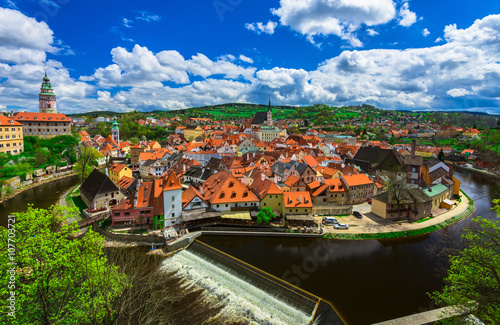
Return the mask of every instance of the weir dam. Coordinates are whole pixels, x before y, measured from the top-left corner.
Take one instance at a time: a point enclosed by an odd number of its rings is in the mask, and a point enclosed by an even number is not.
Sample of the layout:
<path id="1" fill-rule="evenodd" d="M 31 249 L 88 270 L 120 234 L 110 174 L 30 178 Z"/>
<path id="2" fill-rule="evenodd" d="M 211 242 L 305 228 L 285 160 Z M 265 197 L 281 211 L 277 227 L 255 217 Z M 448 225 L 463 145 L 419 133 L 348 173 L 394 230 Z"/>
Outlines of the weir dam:
<path id="1" fill-rule="evenodd" d="M 195 239 L 192 244 L 186 249 L 165 260 L 162 265 L 163 269 L 186 279 L 186 286 L 206 290 L 207 294 L 207 300 L 211 303 L 220 303 L 222 307 L 220 319 L 224 319 L 226 322 L 232 319 L 240 321 L 244 320 L 256 324 L 330 324 L 335 325 L 344 323 L 331 304 L 312 294 L 303 290 L 208 245 Z"/>

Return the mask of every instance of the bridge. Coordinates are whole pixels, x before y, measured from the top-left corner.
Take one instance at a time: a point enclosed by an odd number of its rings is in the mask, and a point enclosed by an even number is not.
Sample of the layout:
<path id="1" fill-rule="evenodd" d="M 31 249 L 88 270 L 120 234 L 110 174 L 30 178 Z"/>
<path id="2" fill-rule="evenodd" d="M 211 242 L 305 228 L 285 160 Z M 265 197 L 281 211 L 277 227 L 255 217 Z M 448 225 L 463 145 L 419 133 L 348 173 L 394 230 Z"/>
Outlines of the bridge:
<path id="1" fill-rule="evenodd" d="M 111 216 L 111 212 L 110 210 L 107 210 L 96 213 L 91 217 L 78 221 L 78 225 L 80 229 L 94 224 L 99 221 L 106 219 Z"/>

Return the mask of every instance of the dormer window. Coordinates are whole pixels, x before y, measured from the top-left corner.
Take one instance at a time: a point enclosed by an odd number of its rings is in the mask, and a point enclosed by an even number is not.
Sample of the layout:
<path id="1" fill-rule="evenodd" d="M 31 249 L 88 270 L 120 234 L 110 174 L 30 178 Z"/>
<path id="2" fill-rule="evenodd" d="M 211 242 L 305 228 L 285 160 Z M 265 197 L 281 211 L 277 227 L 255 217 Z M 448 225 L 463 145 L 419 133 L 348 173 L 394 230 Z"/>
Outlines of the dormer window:
<path id="1" fill-rule="evenodd" d="M 236 193 L 234 192 L 233 191 L 230 198 L 235 198 L 236 197 Z"/>
<path id="2" fill-rule="evenodd" d="M 234 186 L 234 182 L 231 181 L 228 186 L 228 188 L 232 188 Z"/>
<path id="3" fill-rule="evenodd" d="M 243 198 L 247 197 L 248 196 L 248 192 L 246 190 L 243 194 Z"/>
<path id="4" fill-rule="evenodd" d="M 34 119 L 37 120 L 38 118 L 38 116 L 35 116 Z"/>
<path id="5" fill-rule="evenodd" d="M 19 119 L 22 120 L 23 118 L 23 116 L 20 116 Z"/>
<path id="6" fill-rule="evenodd" d="M 52 120 L 52 117 L 49 117 L 48 120 Z"/>
<path id="7" fill-rule="evenodd" d="M 225 198 L 225 193 L 223 192 L 222 191 L 219 197 L 219 199 L 221 199 Z"/>

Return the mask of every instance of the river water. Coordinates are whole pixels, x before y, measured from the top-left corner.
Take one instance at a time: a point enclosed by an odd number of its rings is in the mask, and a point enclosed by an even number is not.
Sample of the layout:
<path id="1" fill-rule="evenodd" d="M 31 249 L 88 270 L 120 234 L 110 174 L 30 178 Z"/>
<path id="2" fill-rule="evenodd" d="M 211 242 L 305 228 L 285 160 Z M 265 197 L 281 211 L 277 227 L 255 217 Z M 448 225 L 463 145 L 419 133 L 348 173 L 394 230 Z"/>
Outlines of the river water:
<path id="1" fill-rule="evenodd" d="M 444 245 L 442 240 L 445 236 L 455 240 L 470 221 L 467 219 L 449 228 L 422 236 L 391 240 L 347 241 L 316 239 L 231 237 L 221 236 L 203 236 L 201 240 L 223 251 L 308 291 L 332 303 L 347 324 L 369 324 L 436 308 L 426 293 L 441 289 L 443 273 L 448 257 L 440 252 L 439 245 Z M 251 303 L 257 309 L 245 308 L 241 309 L 243 302 L 235 301 L 239 288 L 231 288 L 231 284 L 222 287 L 206 282 L 228 277 L 222 271 L 212 270 L 207 275 L 197 271 L 207 271 L 208 267 L 201 267 L 189 257 L 180 256 L 165 260 L 163 266 L 173 279 L 166 285 L 180 289 L 179 295 L 183 297 L 175 310 L 177 320 L 197 324 L 210 320 L 214 323 L 222 323 L 242 317 L 242 324 L 251 322 L 260 323 L 272 322 L 274 312 L 264 313 L 268 302 L 263 295 L 261 303 L 253 297 Z M 11 200 L 0 203 L 0 225 L 5 225 L 8 213 L 25 210 L 29 203 L 36 207 L 45 208 L 57 202 L 60 195 L 79 181 L 76 177 L 62 180 L 29 190 Z M 492 219 L 497 217 L 491 209 L 491 199 L 500 198 L 500 181 L 468 172 L 455 171 L 455 175 L 462 183 L 462 189 L 475 201 L 476 211 L 473 216 L 479 215 Z"/>
<path id="2" fill-rule="evenodd" d="M 233 237 L 219 236 L 203 236 L 201 240 L 231 255 L 300 287 L 332 303 L 339 314 L 347 324 L 368 324 L 387 320 L 436 308 L 426 293 L 441 289 L 443 285 L 444 270 L 448 259 L 447 254 L 442 254 L 439 245 L 444 245 L 443 237 L 457 239 L 462 230 L 470 222 L 469 218 L 447 229 L 416 237 L 388 240 L 348 241 L 316 239 Z M 456 171 L 455 175 L 462 183 L 462 189 L 475 201 L 476 211 L 473 216 L 479 215 L 491 219 L 496 218 L 496 214 L 491 209 L 491 200 L 500 197 L 500 182 L 481 175 Z"/>
<path id="3" fill-rule="evenodd" d="M 14 212 L 18 212 L 26 210 L 29 204 L 36 208 L 41 208 L 45 209 L 57 203 L 61 195 L 66 191 L 77 184 L 78 184 L 79 180 L 77 176 L 73 176 L 58 180 L 29 189 L 10 199 L 0 203 L 0 226 L 6 227 L 8 215 Z"/>

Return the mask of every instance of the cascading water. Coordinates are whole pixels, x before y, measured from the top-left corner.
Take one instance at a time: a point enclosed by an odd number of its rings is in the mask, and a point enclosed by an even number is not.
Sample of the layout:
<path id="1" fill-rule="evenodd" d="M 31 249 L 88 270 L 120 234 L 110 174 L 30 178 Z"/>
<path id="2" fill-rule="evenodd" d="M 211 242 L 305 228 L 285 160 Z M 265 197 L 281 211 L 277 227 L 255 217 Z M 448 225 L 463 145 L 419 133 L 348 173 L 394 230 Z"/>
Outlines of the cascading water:
<path id="1" fill-rule="evenodd" d="M 213 264 L 209 261 L 187 250 L 183 250 L 163 262 L 161 268 L 168 273 L 179 278 L 183 281 L 181 285 L 182 290 L 191 291 L 202 289 L 203 298 L 207 304 L 221 306 L 220 310 L 216 315 L 209 318 L 206 322 L 264 324 L 310 324 L 312 317 L 291 306 L 277 299 L 260 289 L 236 276 L 224 269 Z"/>

